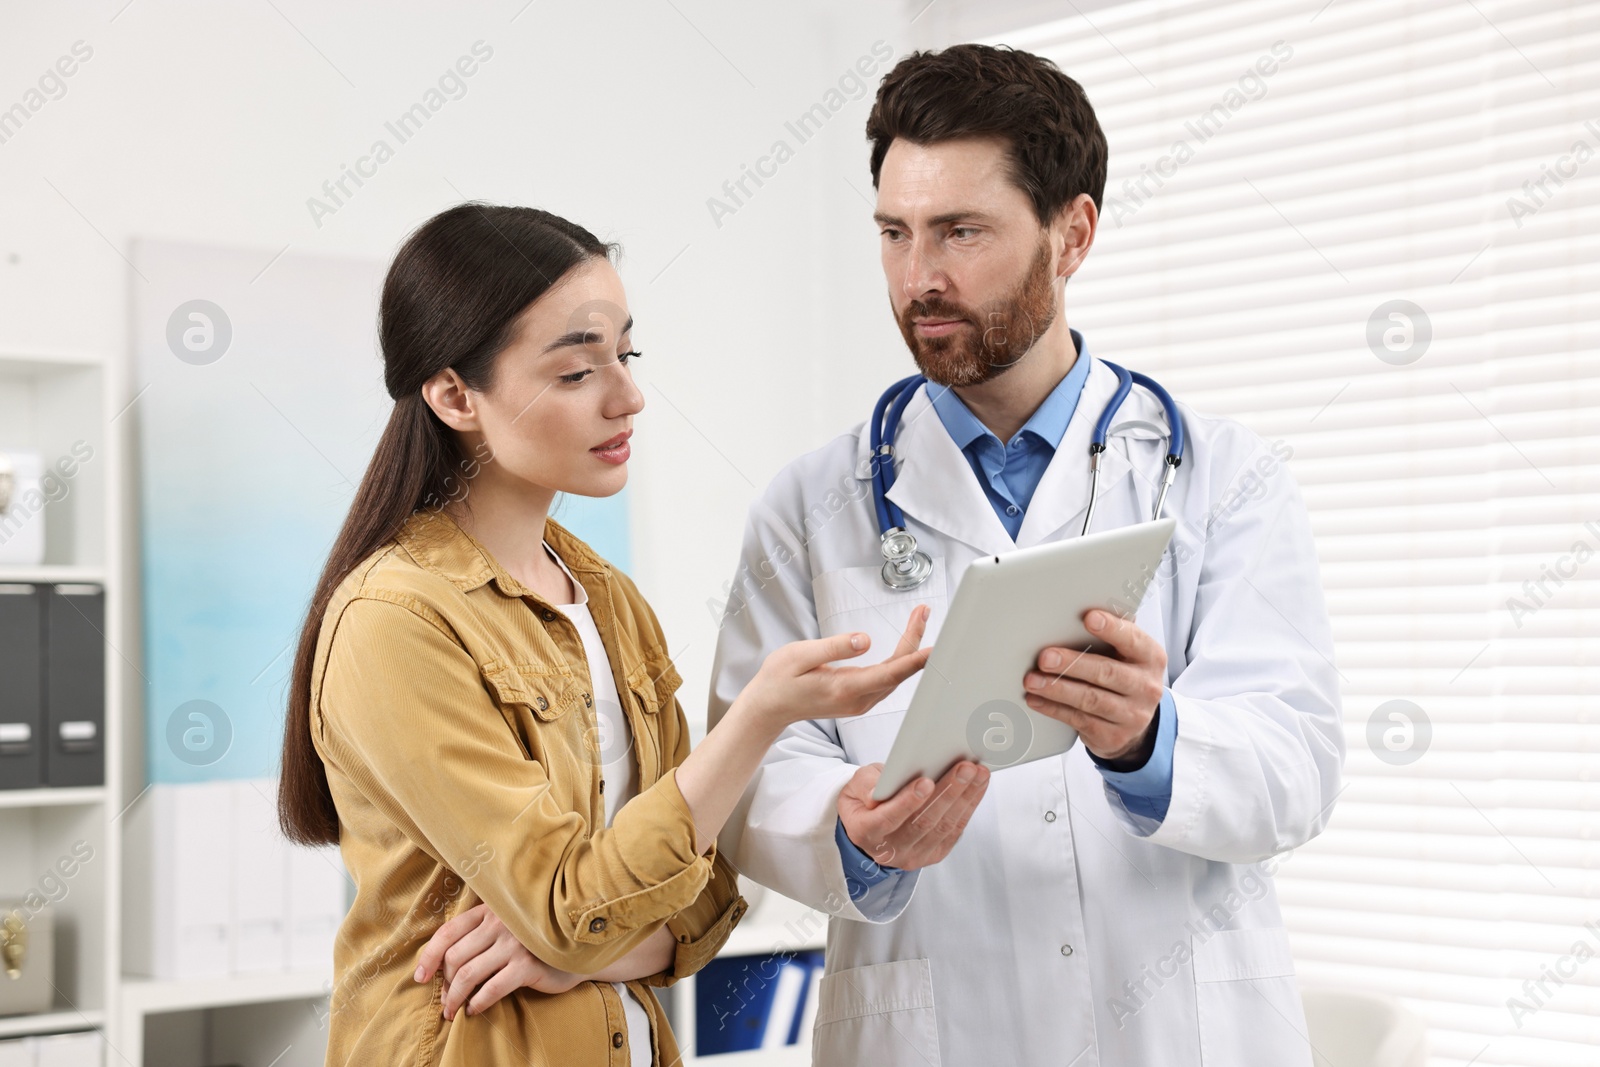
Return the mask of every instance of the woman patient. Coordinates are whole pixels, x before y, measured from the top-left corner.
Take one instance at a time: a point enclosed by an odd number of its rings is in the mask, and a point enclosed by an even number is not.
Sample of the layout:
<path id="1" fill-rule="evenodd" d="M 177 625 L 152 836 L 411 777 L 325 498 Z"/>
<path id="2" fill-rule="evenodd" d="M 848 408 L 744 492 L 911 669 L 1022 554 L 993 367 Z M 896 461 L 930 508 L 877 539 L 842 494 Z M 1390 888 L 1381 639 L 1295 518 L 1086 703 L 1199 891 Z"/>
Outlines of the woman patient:
<path id="1" fill-rule="evenodd" d="M 631 580 L 547 516 L 557 492 L 604 498 L 624 488 L 635 417 L 645 405 L 631 373 L 633 322 L 609 246 L 575 223 L 531 208 L 464 204 L 428 220 L 399 250 L 382 288 L 379 329 L 386 389 L 396 403 L 317 585 L 296 654 L 284 743 L 279 812 L 286 834 L 302 844 L 337 843 L 358 891 L 336 941 L 329 1021 L 329 1065 L 674 1065 L 680 1054 L 652 989 L 693 973 L 716 953 L 746 907 L 714 841 L 768 748 L 792 721 L 860 715 L 922 667 L 924 611 L 916 614 L 894 653 L 871 667 L 834 666 L 867 650 L 862 633 L 789 644 L 773 654 L 723 719 L 691 753 L 676 671 L 656 617 Z M 654 536 L 694 537 L 694 517 L 687 505 L 680 522 Z"/>

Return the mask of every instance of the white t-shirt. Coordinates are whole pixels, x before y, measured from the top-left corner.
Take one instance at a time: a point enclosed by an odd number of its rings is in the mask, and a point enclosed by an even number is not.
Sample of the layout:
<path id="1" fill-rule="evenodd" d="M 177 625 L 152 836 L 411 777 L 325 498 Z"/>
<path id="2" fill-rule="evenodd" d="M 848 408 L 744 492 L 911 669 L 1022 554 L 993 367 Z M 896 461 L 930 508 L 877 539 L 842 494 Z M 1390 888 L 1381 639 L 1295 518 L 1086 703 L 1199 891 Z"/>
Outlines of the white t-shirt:
<path id="1" fill-rule="evenodd" d="M 577 603 L 551 605 L 566 615 L 578 631 L 589 667 L 598 735 L 597 759 L 601 760 L 605 824 L 610 825 L 616 811 L 638 792 L 637 762 L 632 751 L 632 734 L 615 685 L 608 656 L 589 608 L 587 593 L 555 551 L 546 543 L 545 548 L 570 579 L 579 599 Z M 653 1067 L 649 1015 L 644 1007 L 623 983 L 613 983 L 622 1000 L 628 1037 L 631 1067 Z"/>

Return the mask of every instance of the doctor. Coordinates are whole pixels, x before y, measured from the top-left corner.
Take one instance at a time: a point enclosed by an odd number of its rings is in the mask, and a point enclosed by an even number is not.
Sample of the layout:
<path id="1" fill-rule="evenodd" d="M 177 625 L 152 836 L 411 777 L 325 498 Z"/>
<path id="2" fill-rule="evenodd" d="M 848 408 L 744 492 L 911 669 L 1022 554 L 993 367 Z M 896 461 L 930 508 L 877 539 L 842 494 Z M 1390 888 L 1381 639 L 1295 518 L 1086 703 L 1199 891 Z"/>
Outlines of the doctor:
<path id="1" fill-rule="evenodd" d="M 966 762 L 875 805 L 869 795 L 918 680 L 910 679 L 863 718 L 798 722 L 773 747 L 720 838 L 723 851 L 749 877 L 831 916 L 814 1042 L 815 1064 L 877 1067 L 991 1064 L 1076 1067 L 1306 1067 L 1311 1061 L 1290 952 L 1271 877 L 1275 857 L 1308 841 L 1325 826 L 1338 791 L 1344 748 L 1331 638 L 1306 511 L 1286 465 L 1289 449 L 1180 404 L 1188 449 L 1164 508 L 1179 524 L 1162 569 L 1132 622 L 1091 612 L 1086 620 L 1118 652 L 1114 658 L 1044 650 L 1025 681 L 1033 708 L 1075 726 L 1082 741 L 1064 755 L 992 772 Z M 861 629 L 891 648 L 915 606 L 930 605 L 933 641 L 964 569 L 976 558 L 1079 535 L 1089 501 L 1089 435 L 1118 381 L 1066 320 L 1065 285 L 1092 249 L 1105 179 L 1106 142 L 1081 87 L 1045 59 L 1010 50 L 967 45 L 907 57 L 883 81 L 867 124 L 883 261 L 893 314 L 927 382 L 905 409 L 893 453 L 898 475 L 888 494 L 933 565 L 927 581 L 903 591 L 884 582 L 865 425 L 790 463 L 752 507 L 718 647 L 710 715 L 714 724 L 771 651 L 790 641 Z M 1094 525 L 1098 531 L 1150 518 L 1167 449 L 1164 411 L 1138 387 L 1120 409 L 1102 461 Z"/>

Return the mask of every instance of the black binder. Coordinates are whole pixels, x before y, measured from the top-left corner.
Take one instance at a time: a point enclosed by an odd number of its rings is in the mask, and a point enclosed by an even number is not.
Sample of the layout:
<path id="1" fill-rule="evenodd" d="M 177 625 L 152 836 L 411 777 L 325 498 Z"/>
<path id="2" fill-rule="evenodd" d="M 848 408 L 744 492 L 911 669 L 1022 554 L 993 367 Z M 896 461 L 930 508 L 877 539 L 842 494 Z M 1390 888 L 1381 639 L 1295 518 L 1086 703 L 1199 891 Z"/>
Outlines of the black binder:
<path id="1" fill-rule="evenodd" d="M 104 593 L 98 585 L 64 584 L 53 587 L 45 612 L 45 726 L 47 741 L 44 762 L 45 783 L 51 787 L 101 785 L 104 781 L 105 672 Z"/>
<path id="2" fill-rule="evenodd" d="M 42 637 L 43 633 L 43 589 L 32 584 L 0 584 L 0 789 L 34 788 L 44 784 L 43 760 L 44 728 Z"/>

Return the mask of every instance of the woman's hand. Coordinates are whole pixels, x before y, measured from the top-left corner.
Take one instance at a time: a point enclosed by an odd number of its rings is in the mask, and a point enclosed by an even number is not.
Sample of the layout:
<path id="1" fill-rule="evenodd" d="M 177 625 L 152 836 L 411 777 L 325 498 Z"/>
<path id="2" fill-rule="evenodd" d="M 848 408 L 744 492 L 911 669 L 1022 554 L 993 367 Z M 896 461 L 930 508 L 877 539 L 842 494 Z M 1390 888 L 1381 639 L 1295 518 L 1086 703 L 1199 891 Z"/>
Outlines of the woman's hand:
<path id="1" fill-rule="evenodd" d="M 925 604 L 914 608 L 895 650 L 883 662 L 867 667 L 830 667 L 834 661 L 860 656 L 870 645 L 870 638 L 864 633 L 842 634 L 820 639 L 792 642 L 772 652 L 737 700 L 768 721 L 784 725 L 801 720 L 852 717 L 866 712 L 924 666 L 932 649 L 920 648 L 930 610 Z"/>
<path id="2" fill-rule="evenodd" d="M 414 978 L 419 982 L 429 981 L 442 964 L 446 986 L 442 1000 L 443 1016 L 450 1020 L 464 1003 L 469 1015 L 476 1015 L 520 987 L 550 994 L 565 992 L 588 978 L 549 967 L 526 949 L 485 904 L 481 903 L 442 925 L 424 946 Z"/>
<path id="3" fill-rule="evenodd" d="M 862 715 L 925 665 L 930 650 L 920 648 L 930 608 L 920 604 L 912 613 L 896 649 L 882 663 L 860 668 L 829 666 L 835 661 L 853 658 L 867 650 L 871 638 L 860 632 L 786 644 L 769 655 L 756 675 L 676 770 L 676 783 L 689 808 L 694 826 L 696 854 L 705 854 L 722 829 L 769 748 L 792 722 Z"/>

